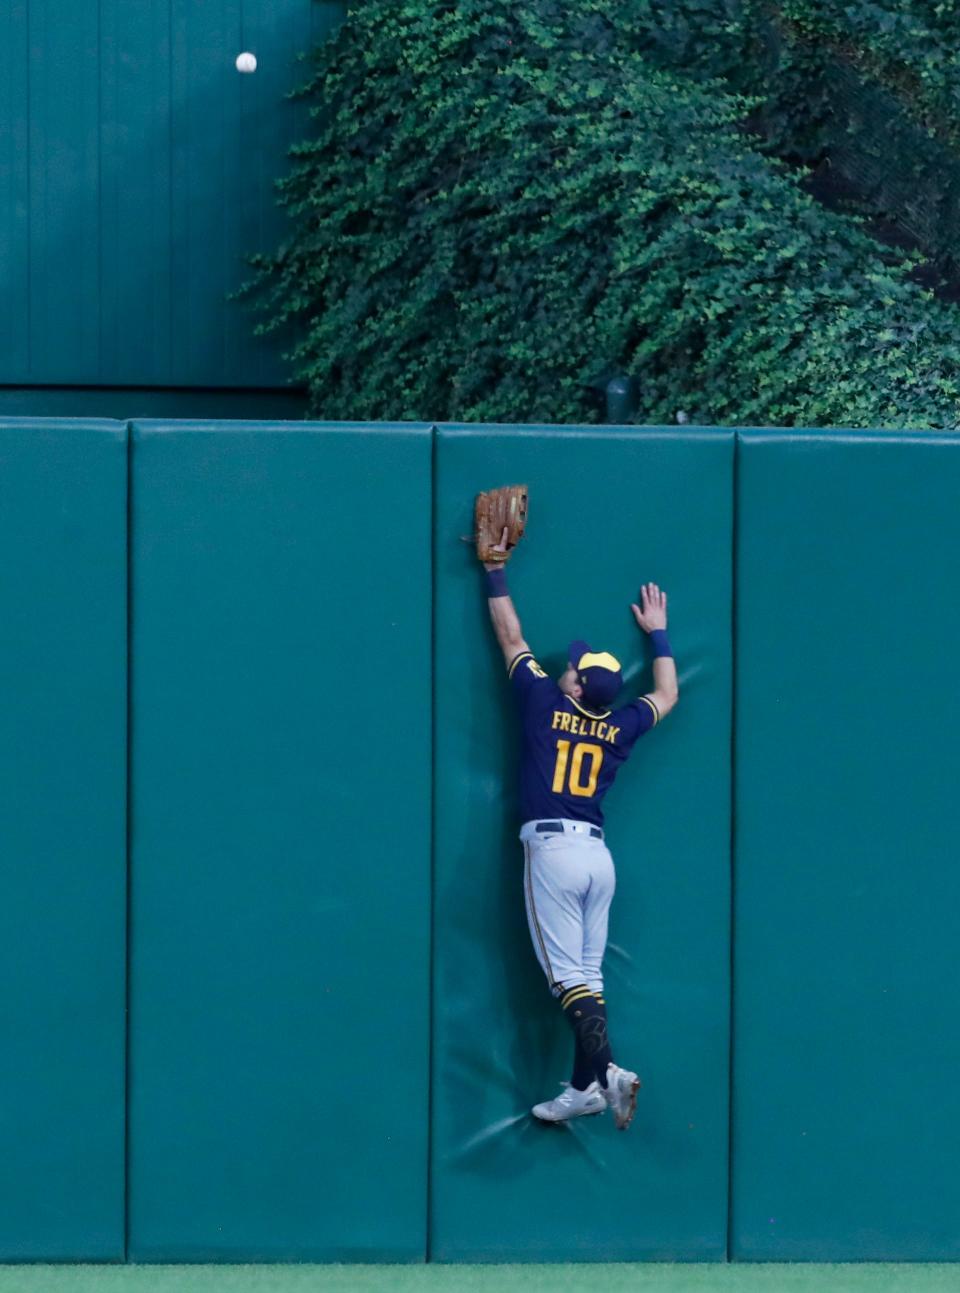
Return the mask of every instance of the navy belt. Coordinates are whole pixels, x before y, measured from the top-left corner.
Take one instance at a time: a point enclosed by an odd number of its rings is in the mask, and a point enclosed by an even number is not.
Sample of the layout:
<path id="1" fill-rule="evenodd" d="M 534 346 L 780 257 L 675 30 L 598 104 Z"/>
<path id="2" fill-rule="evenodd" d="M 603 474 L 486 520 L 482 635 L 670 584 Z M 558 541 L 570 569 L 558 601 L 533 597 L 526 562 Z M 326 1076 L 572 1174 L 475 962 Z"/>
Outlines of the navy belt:
<path id="1" fill-rule="evenodd" d="M 565 829 L 563 821 L 538 821 L 535 826 L 536 833 L 563 833 Z M 589 826 L 588 831 L 591 838 L 603 840 L 604 837 L 603 832 L 600 828 L 593 826 Z M 581 824 L 587 829 L 587 823 Z"/>

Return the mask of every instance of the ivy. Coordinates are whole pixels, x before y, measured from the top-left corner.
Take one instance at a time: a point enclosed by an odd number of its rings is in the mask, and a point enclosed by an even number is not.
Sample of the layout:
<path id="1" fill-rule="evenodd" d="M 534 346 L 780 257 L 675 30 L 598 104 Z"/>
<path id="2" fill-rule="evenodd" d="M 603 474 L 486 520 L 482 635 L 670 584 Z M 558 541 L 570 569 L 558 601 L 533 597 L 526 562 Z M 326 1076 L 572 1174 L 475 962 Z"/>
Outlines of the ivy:
<path id="1" fill-rule="evenodd" d="M 925 4 L 869 1 L 840 5 L 822 0 L 677 0 L 676 8 L 667 11 L 658 0 L 647 0 L 647 53 L 660 64 L 683 68 L 700 79 L 719 78 L 726 88 L 753 96 L 758 104 L 745 123 L 756 135 L 762 152 L 817 171 L 812 190 L 841 210 L 869 217 L 883 234 L 920 249 L 931 260 L 922 277 L 956 297 L 960 292 L 960 18 L 952 3 Z M 699 19 L 705 6 L 712 18 Z"/>
<path id="2" fill-rule="evenodd" d="M 898 96 L 920 126 L 932 133 L 960 145 L 960 11 L 950 2 L 933 3 L 928 0 L 865 0 L 842 6 L 823 0 L 778 0 L 779 20 L 801 40 L 821 42 L 848 60 L 862 72 Z"/>
<path id="3" fill-rule="evenodd" d="M 725 40 L 753 45 L 722 0 L 655 9 L 647 0 L 526 0 L 522 7 L 488 0 L 368 1 L 354 8 L 335 39 L 315 53 L 304 95 L 311 103 L 312 135 L 294 150 L 292 171 L 277 188 L 291 219 L 290 235 L 273 255 L 257 257 L 248 291 L 260 294 L 264 331 L 291 327 L 296 340 L 288 357 L 310 392 L 312 415 L 325 418 L 580 422 L 600 417 L 591 386 L 599 374 L 622 371 L 638 378 L 643 422 L 670 422 L 681 407 L 700 423 L 955 428 L 960 422 L 960 357 L 956 312 L 909 280 L 913 263 L 872 241 L 856 221 L 825 211 L 804 193 L 788 168 L 761 155 L 740 126 L 763 100 L 721 78 L 721 67 L 680 68 L 675 51 L 694 48 L 707 23 Z"/>

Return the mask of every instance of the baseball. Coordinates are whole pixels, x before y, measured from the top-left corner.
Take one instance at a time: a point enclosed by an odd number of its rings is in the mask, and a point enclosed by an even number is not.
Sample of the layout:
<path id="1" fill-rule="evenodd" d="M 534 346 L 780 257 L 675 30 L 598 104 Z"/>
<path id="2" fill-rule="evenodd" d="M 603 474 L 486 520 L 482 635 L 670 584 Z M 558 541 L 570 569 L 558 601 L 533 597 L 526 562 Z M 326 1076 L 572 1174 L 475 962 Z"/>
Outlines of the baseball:
<path id="1" fill-rule="evenodd" d="M 236 57 L 235 64 L 238 71 L 242 73 L 254 73 L 257 67 L 257 60 L 254 54 L 250 52 L 242 52 Z"/>

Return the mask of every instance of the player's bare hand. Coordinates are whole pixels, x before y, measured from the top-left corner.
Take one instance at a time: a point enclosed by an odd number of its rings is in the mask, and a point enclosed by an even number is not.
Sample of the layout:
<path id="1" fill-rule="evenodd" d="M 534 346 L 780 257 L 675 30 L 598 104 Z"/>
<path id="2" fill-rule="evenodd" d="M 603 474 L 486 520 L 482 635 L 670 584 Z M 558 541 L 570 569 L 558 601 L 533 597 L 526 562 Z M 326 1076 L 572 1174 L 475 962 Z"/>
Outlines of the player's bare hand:
<path id="1" fill-rule="evenodd" d="M 507 547 L 507 541 L 509 533 L 508 527 L 504 527 L 502 533 L 500 543 L 493 545 L 493 550 L 506 553 Z M 483 562 L 485 570 L 491 571 L 502 567 L 502 563 L 497 563 Z"/>
<path id="2" fill-rule="evenodd" d="M 658 629 L 667 629 L 667 594 L 656 583 L 649 583 L 642 586 L 640 593 L 640 605 L 632 604 L 631 609 L 638 626 L 644 631 L 648 633 Z"/>

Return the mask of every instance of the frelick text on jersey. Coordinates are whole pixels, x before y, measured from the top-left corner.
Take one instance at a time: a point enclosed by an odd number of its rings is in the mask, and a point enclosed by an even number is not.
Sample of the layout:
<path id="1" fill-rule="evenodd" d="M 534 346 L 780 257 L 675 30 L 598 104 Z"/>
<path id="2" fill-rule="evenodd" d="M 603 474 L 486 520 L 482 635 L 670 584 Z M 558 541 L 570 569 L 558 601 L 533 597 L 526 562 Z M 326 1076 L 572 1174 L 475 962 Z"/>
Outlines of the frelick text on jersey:
<path id="1" fill-rule="evenodd" d="M 595 718 L 588 718 L 555 709 L 553 713 L 552 728 L 583 736 L 592 736 L 615 743 L 620 727 Z"/>

